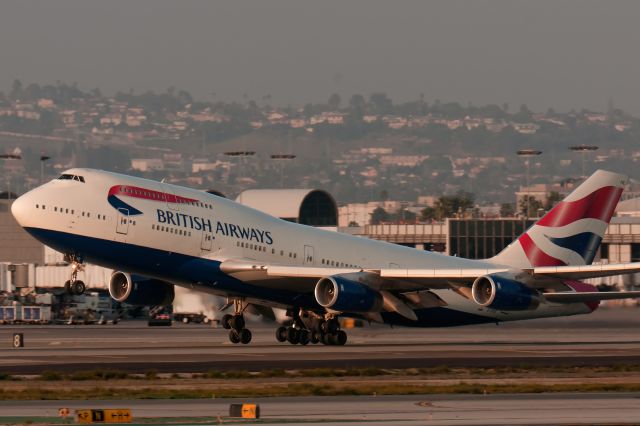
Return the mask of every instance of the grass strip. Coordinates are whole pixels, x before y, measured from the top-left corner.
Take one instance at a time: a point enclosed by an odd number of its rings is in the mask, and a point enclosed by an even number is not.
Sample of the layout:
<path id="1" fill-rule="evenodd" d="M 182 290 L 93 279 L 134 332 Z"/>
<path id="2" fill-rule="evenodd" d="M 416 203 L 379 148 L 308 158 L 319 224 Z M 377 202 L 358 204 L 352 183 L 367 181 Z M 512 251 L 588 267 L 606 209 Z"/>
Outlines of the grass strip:
<path id="1" fill-rule="evenodd" d="M 459 382 L 451 385 L 394 384 L 381 383 L 356 385 L 342 385 L 338 383 L 318 384 L 295 383 L 283 385 L 255 386 L 250 385 L 232 388 L 211 386 L 205 388 L 171 389 L 146 388 L 138 389 L 129 388 L 97 387 L 86 389 L 65 388 L 61 389 L 48 389 L 42 388 L 15 390 L 0 389 L 0 400 L 68 400 L 113 399 L 188 399 L 296 396 L 382 395 L 447 394 L 490 394 L 513 393 L 586 392 L 640 392 L 640 383 L 605 384 L 489 384 Z"/>
<path id="2" fill-rule="evenodd" d="M 269 369 L 252 372 L 244 370 L 233 370 L 229 371 L 211 370 L 205 373 L 187 374 L 188 378 L 226 379 L 230 380 L 243 379 L 284 378 L 349 377 L 413 376 L 431 376 L 444 375 L 462 377 L 471 377 L 517 375 L 528 375 L 532 373 L 547 374 L 567 374 L 586 375 L 595 374 L 640 372 L 640 364 L 623 364 L 619 365 L 596 367 L 567 366 L 553 367 L 529 366 L 525 365 L 513 367 L 483 368 L 451 368 L 447 366 L 441 366 L 429 368 L 391 369 L 373 368 L 351 368 L 347 369 L 325 368 L 303 369 L 297 370 Z M 123 371 L 104 369 L 98 369 L 66 373 L 53 370 L 43 372 L 37 379 L 48 381 L 79 381 L 102 380 L 106 381 L 123 379 L 142 380 L 163 380 L 169 377 L 152 370 L 147 371 L 140 374 L 134 374 Z M 0 373 L 0 381 L 15 380 L 20 380 L 20 376 L 11 375 L 6 373 Z M 185 378 L 184 375 L 174 374 L 168 378 Z"/>

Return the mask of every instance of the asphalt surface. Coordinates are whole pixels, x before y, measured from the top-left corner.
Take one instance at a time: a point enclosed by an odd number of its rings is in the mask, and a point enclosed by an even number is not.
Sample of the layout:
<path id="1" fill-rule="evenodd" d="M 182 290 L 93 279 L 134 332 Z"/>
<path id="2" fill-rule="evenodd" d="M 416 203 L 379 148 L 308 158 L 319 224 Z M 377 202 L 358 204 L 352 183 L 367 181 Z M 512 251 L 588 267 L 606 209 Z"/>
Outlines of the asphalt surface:
<path id="1" fill-rule="evenodd" d="M 230 400 L 210 399 L 206 400 L 68 401 L 0 401 L 0 422 L 11 416 L 55 417 L 62 406 L 71 410 L 93 408 L 131 408 L 134 424 L 139 417 L 155 418 L 170 417 L 172 424 L 189 424 L 188 417 L 209 417 L 209 425 L 228 415 L 230 403 L 256 403 L 260 405 L 261 419 L 271 424 L 297 424 L 302 422 L 306 425 L 318 424 L 345 425 L 374 422 L 378 425 L 545 425 L 553 424 L 590 425 L 613 425 L 640 424 L 640 395 L 623 393 L 589 394 L 568 393 L 564 394 L 484 395 L 448 395 L 307 397 L 287 398 L 263 398 L 248 400 Z"/>
<path id="2" fill-rule="evenodd" d="M 110 368 L 132 372 L 156 371 L 162 373 L 185 372 L 201 372 L 211 370 L 248 370 L 334 367 L 339 368 L 364 367 L 397 368 L 448 366 L 480 367 L 485 366 L 591 366 L 640 363 L 640 309 L 635 308 L 597 310 L 592 315 L 488 325 L 433 329 L 390 328 L 377 326 L 348 330 L 349 340 L 346 346 L 294 345 L 275 342 L 274 331 L 277 326 L 257 323 L 249 324 L 254 336 L 250 345 L 230 344 L 226 330 L 209 326 L 176 324 L 171 327 L 147 327 L 146 322 L 132 321 L 115 325 L 76 326 L 55 325 L 41 326 L 0 326 L 0 371 L 15 374 L 36 374 L 45 370 L 72 371 Z M 12 334 L 16 332 L 24 333 L 25 348 L 12 349 Z"/>

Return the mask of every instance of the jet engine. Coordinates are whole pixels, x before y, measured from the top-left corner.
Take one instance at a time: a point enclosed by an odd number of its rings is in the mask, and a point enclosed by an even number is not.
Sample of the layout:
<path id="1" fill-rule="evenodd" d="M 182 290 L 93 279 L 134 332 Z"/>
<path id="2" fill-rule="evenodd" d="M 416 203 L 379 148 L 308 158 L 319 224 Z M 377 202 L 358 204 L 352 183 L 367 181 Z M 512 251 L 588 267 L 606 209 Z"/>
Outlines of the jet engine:
<path id="1" fill-rule="evenodd" d="M 349 280 L 339 276 L 331 276 L 319 280 L 315 287 L 314 293 L 317 302 L 322 306 L 336 311 L 349 312 L 378 312 L 382 310 L 383 303 L 383 299 L 380 293 L 361 283 Z"/>
<path id="2" fill-rule="evenodd" d="M 111 297 L 118 302 L 125 302 L 131 305 L 140 306 L 167 306 L 173 303 L 174 295 L 174 286 L 167 282 L 140 276 L 133 275 L 123 272 L 117 271 L 112 274 L 109 285 L 109 292 Z"/>
<path id="3" fill-rule="evenodd" d="M 532 310 L 537 308 L 540 302 L 540 296 L 538 292 L 517 281 L 498 275 L 488 275 L 477 278 L 472 285 L 472 297 L 475 302 L 482 306 L 498 310 L 513 311 Z"/>

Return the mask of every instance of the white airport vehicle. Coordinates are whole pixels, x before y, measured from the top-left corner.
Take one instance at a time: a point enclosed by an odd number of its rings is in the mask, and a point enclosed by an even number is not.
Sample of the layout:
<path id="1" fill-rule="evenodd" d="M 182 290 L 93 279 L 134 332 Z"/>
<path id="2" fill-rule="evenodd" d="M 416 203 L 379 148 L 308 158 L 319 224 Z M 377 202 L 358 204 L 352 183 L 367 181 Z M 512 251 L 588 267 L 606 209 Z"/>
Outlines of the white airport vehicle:
<path id="1" fill-rule="evenodd" d="M 640 272 L 640 263 L 596 265 L 591 264 L 626 183 L 626 176 L 606 171 L 597 171 L 508 247 L 492 259 L 470 260 L 337 233 L 288 222 L 206 192 L 99 170 L 76 168 L 20 197 L 12 204 L 12 212 L 19 224 L 37 239 L 63 253 L 72 261 L 72 272 L 84 261 L 115 269 L 109 284 L 110 295 L 117 301 L 150 306 L 171 305 L 175 285 L 226 297 L 228 302 L 222 309 L 234 306 L 234 315 L 224 315 L 222 322 L 233 343 L 247 343 L 252 339 L 242 314 L 247 310 L 273 317 L 272 307 L 285 308 L 293 320 L 293 326 L 277 328 L 276 339 L 293 343 L 345 344 L 347 335 L 339 326 L 338 317 L 342 315 L 395 325 L 419 327 L 449 326 L 591 313 L 602 300 L 640 297 L 640 292 L 600 292 L 580 279 Z M 74 288 L 73 273 L 69 285 Z"/>

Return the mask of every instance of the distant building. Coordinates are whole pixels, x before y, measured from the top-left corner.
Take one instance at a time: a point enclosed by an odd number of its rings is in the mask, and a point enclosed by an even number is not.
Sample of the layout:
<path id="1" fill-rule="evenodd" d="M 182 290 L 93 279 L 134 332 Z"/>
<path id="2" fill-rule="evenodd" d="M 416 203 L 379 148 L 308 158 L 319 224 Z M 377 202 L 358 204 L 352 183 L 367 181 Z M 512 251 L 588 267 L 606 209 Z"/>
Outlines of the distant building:
<path id="1" fill-rule="evenodd" d="M 131 159 L 131 169 L 144 172 L 153 171 L 159 171 L 164 170 L 164 162 L 162 159 L 154 158 L 149 159 Z"/>

